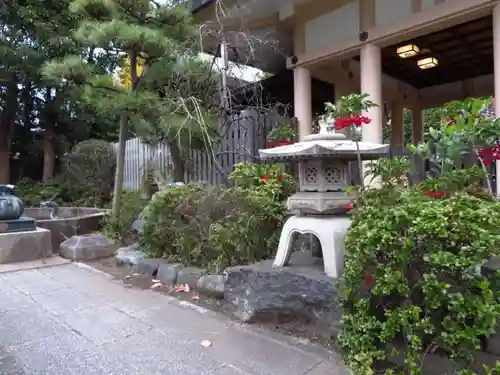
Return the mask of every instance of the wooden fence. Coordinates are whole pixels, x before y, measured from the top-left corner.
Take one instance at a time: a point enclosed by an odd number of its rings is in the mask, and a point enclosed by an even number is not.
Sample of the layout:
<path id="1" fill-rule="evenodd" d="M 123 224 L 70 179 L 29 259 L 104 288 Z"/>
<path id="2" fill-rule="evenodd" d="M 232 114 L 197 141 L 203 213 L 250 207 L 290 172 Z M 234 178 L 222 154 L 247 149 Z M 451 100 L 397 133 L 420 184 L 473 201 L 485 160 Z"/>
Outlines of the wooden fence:
<path id="1" fill-rule="evenodd" d="M 288 117 L 281 116 L 275 112 L 250 110 L 245 110 L 231 116 L 227 123 L 223 128 L 220 140 L 210 151 L 190 150 L 186 166 L 186 181 L 193 182 L 202 182 L 214 185 L 218 185 L 224 183 L 231 172 L 234 165 L 240 162 L 259 162 L 258 150 L 265 147 L 266 141 L 266 135 L 272 127 L 282 122 L 287 122 L 295 127 L 296 121 Z M 146 168 L 151 167 L 157 170 L 164 176 L 170 176 L 172 165 L 169 149 L 164 143 L 153 147 L 143 143 L 138 138 L 128 139 L 126 146 L 126 155 L 124 173 L 124 189 L 140 189 Z"/>

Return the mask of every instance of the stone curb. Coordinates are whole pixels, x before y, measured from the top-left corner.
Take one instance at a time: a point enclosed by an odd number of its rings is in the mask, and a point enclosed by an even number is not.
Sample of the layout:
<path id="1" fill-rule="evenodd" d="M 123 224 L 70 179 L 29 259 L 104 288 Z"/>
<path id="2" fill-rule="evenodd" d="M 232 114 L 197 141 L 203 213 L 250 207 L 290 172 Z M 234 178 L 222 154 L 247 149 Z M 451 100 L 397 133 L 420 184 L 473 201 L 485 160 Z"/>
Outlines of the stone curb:
<path id="1" fill-rule="evenodd" d="M 186 266 L 180 263 L 169 263 L 164 259 L 156 259 L 146 258 L 145 253 L 141 251 L 138 245 L 135 244 L 130 246 L 118 249 L 115 256 L 118 265 L 122 265 L 129 266 L 132 271 L 156 279 L 166 285 L 183 285 L 187 284 L 192 290 L 196 290 L 200 293 L 218 299 L 224 299 L 224 277 L 221 275 L 208 274 L 207 270 L 202 268 Z"/>

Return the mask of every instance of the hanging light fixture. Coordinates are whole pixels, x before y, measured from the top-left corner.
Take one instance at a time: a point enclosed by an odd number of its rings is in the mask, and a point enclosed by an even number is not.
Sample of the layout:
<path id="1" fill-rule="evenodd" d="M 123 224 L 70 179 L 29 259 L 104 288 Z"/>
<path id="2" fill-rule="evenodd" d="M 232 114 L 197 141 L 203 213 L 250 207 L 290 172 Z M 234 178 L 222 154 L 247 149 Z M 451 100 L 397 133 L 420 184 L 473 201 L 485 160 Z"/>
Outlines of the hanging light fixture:
<path id="1" fill-rule="evenodd" d="M 438 61 L 436 58 L 432 57 L 428 57 L 420 60 L 417 63 L 418 67 L 423 70 L 429 69 L 438 66 Z"/>
<path id="2" fill-rule="evenodd" d="M 415 56 L 420 52 L 420 50 L 417 45 L 412 44 L 408 44 L 410 45 L 405 45 L 397 48 L 397 53 L 399 57 L 404 58 L 402 59 L 407 58 Z"/>

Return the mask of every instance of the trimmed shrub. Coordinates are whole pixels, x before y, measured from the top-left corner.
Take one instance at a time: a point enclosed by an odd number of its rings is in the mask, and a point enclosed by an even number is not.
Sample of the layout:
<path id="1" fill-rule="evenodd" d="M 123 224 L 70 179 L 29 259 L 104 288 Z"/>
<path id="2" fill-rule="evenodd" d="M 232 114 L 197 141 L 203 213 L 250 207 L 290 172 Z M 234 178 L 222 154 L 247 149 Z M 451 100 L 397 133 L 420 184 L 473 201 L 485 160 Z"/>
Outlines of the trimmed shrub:
<path id="1" fill-rule="evenodd" d="M 95 197 L 95 200 L 109 200 L 114 186 L 114 175 L 116 160 L 114 149 L 110 143 L 102 140 L 89 139 L 76 144 L 70 153 L 65 156 L 64 161 L 64 171 L 63 176 L 65 181 L 72 189 L 75 195 L 80 197 L 85 196 Z"/>
<path id="2" fill-rule="evenodd" d="M 196 266 L 207 267 L 218 272 L 229 266 L 252 263 L 270 257 L 277 247 L 280 229 L 285 216 L 283 200 L 285 196 L 283 187 L 292 182 L 290 177 L 281 172 L 278 179 L 251 165 L 246 166 L 256 174 L 245 174 L 245 179 L 250 178 L 254 183 L 248 184 L 241 181 L 238 175 L 232 175 L 235 185 L 231 188 L 210 187 L 198 185 L 191 185 L 163 190 L 155 194 L 152 200 L 142 214 L 145 221 L 141 242 L 150 255 L 156 257 L 164 257 L 170 260 Z M 275 171 L 282 170 L 276 167 Z"/>

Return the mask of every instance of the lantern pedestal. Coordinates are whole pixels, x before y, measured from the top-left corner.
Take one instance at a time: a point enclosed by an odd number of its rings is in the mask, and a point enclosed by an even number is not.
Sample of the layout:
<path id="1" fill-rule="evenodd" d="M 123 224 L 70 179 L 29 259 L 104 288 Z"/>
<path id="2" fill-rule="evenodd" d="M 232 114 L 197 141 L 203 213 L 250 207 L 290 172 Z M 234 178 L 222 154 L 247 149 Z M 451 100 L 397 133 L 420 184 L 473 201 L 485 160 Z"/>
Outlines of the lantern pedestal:
<path id="1" fill-rule="evenodd" d="M 345 248 L 344 245 L 344 240 L 351 221 L 347 216 L 300 216 L 296 215 L 289 218 L 283 226 L 275 259 L 273 263 L 273 267 L 282 267 L 287 265 L 290 259 L 294 242 L 300 234 L 311 234 L 317 237 L 321 245 L 325 272 L 330 277 L 337 278 L 342 274 L 344 263 L 343 264 Z"/>

